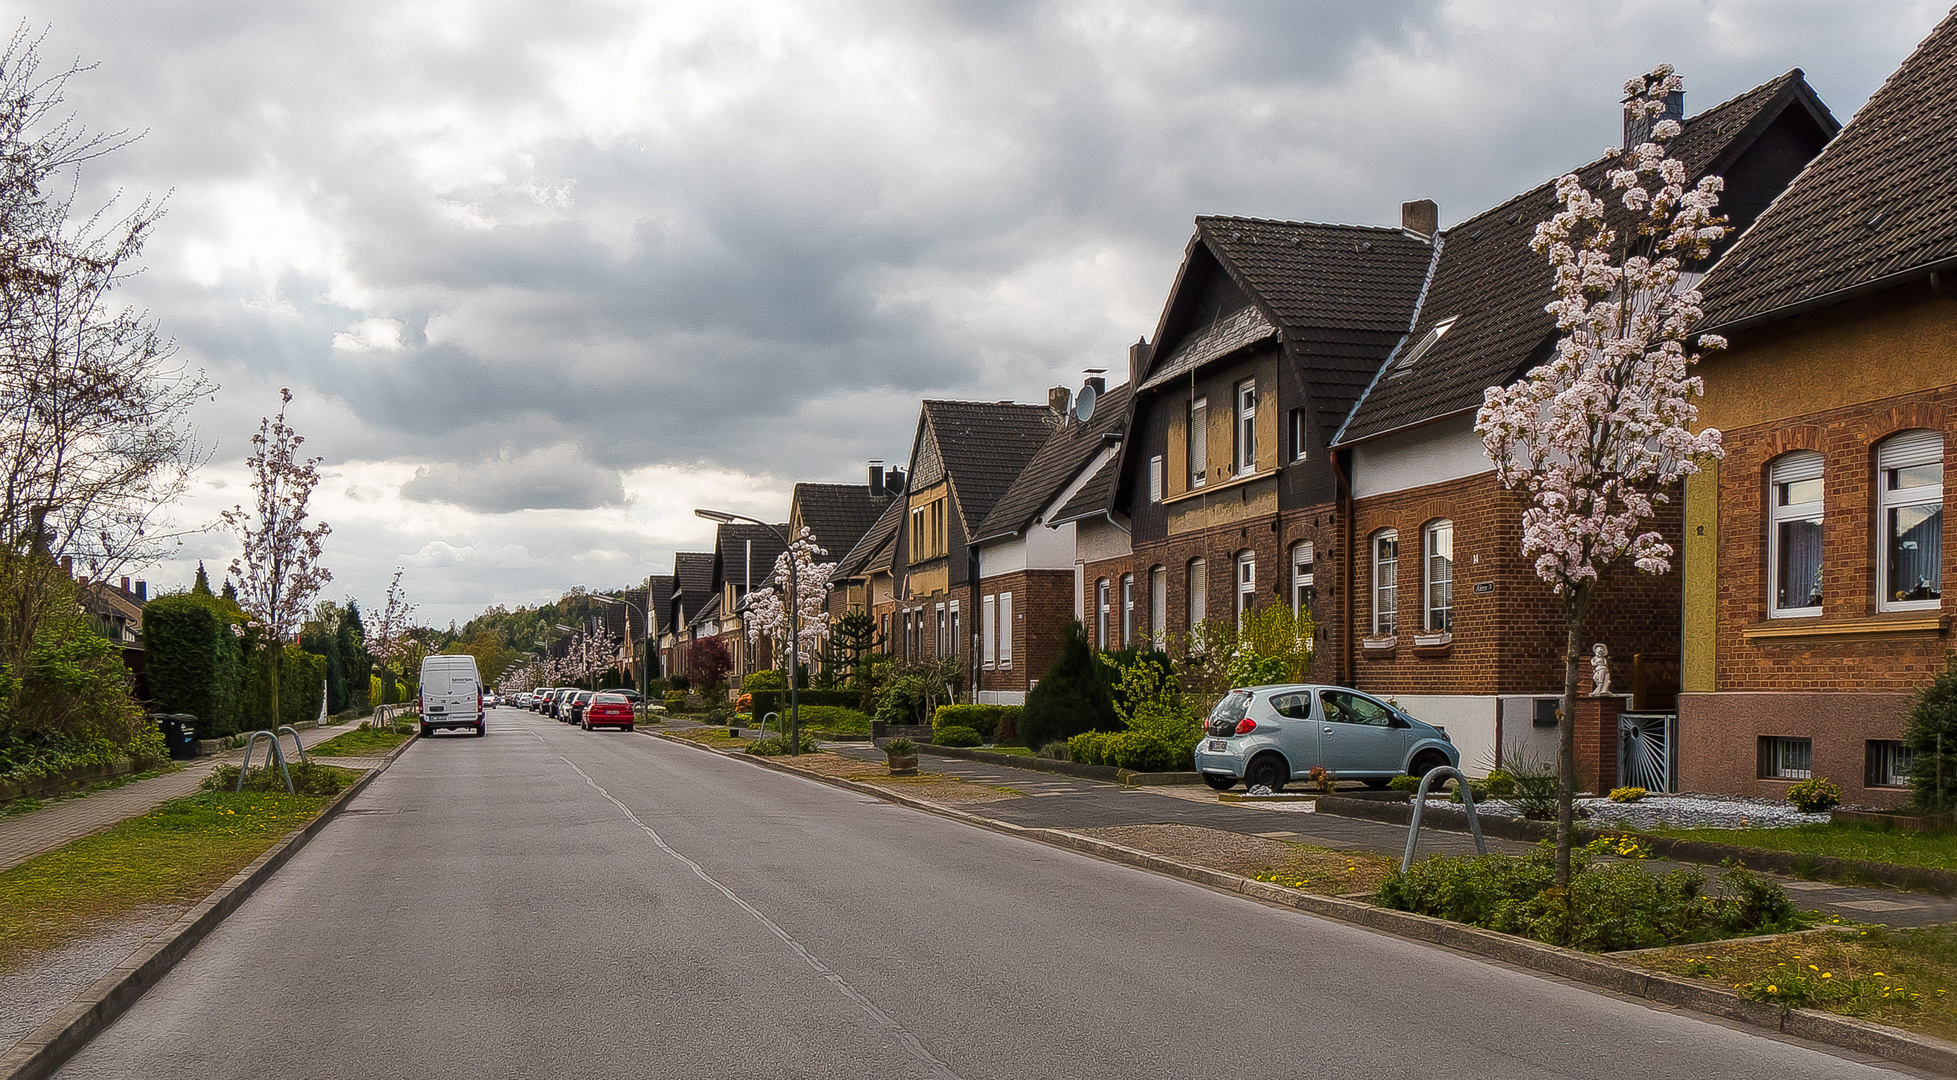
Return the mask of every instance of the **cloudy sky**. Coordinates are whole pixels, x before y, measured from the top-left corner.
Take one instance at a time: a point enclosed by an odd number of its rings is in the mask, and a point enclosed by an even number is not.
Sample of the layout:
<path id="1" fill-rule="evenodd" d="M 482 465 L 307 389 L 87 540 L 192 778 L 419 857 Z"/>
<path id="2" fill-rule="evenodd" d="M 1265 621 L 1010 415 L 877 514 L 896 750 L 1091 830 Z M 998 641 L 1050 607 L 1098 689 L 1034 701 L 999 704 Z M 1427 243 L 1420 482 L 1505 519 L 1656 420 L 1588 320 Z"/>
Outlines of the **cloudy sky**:
<path id="1" fill-rule="evenodd" d="M 211 459 L 177 517 L 194 528 L 247 495 L 241 463 L 258 420 L 292 386 L 291 418 L 326 462 L 314 510 L 332 525 L 329 595 L 376 599 L 396 565 L 428 623 L 638 580 L 711 535 L 694 505 L 782 518 L 795 480 L 857 480 L 866 458 L 903 458 L 921 397 L 1036 400 L 1090 366 L 1123 369 L 1126 343 L 1151 330 L 1198 213 L 1393 224 L 1403 199 L 1436 198 L 1446 225 L 1596 155 L 1618 138 L 1618 86 L 1662 59 L 1680 67 L 1692 113 L 1797 66 L 1844 121 L 1946 11 L 1949 0 L 1157 0 L 1139 3 L 870 0 L 507 3 L 494 0 L 0 0 L 0 10 L 46 32 L 45 57 L 100 65 L 70 85 L 69 102 L 90 127 L 147 132 L 83 178 L 90 197 L 168 193 L 169 213 L 127 298 L 148 307 L 188 360 L 222 385 L 195 417 Z M 221 568 L 235 546 L 217 532 L 190 535 L 178 560 L 146 571 L 159 587 L 185 584 L 198 558 Z"/>

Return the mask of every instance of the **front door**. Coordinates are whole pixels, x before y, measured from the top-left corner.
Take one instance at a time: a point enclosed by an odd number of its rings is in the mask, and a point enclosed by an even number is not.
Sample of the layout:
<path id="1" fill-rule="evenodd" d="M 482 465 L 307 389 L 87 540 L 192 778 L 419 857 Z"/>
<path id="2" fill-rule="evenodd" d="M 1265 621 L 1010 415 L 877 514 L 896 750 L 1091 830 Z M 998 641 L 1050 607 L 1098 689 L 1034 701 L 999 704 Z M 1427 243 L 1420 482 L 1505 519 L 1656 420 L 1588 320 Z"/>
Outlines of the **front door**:
<path id="1" fill-rule="evenodd" d="M 1350 690 L 1326 689 L 1319 692 L 1324 721 L 1320 726 L 1320 755 L 1328 769 L 1339 775 L 1394 775 L 1404 767 L 1405 731 L 1391 726 L 1392 713 L 1385 705 L 1366 696 Z"/>

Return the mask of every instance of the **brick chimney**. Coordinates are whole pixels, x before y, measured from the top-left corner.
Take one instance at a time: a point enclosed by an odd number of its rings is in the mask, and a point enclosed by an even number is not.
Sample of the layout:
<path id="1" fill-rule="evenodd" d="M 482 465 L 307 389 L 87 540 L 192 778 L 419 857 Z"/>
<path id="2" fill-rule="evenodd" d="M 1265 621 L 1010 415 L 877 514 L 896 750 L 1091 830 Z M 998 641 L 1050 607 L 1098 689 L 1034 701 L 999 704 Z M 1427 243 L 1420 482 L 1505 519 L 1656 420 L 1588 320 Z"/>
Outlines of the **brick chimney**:
<path id="1" fill-rule="evenodd" d="M 1064 418 L 1068 414 L 1071 397 L 1071 391 L 1066 386 L 1059 386 L 1049 389 L 1049 409 Z"/>
<path id="2" fill-rule="evenodd" d="M 1623 147 L 1629 149 L 1648 141 L 1651 128 L 1659 121 L 1668 119 L 1682 123 L 1684 116 L 1684 92 L 1680 90 L 1668 93 L 1665 111 L 1656 121 L 1633 113 L 1629 98 L 1623 104 Z"/>
<path id="3" fill-rule="evenodd" d="M 868 484 L 871 497 L 876 498 L 882 498 L 886 495 L 884 469 L 882 460 L 871 460 L 868 464 Z"/>
<path id="4" fill-rule="evenodd" d="M 1144 336 L 1129 347 L 1129 386 L 1138 387 L 1141 383 L 1152 354 L 1152 348 L 1147 342 Z"/>
<path id="5" fill-rule="evenodd" d="M 1432 236 L 1438 229 L 1438 208 L 1436 203 L 1430 198 L 1402 203 L 1402 230 L 1424 236 Z"/>

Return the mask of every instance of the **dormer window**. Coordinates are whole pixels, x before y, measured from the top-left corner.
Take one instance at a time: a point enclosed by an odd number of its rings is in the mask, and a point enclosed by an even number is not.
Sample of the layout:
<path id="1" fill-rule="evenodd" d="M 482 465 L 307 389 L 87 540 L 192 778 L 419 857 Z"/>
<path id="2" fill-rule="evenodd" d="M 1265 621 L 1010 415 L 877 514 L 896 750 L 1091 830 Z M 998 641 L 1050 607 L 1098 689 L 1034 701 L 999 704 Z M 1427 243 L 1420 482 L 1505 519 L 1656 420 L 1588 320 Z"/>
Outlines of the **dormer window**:
<path id="1" fill-rule="evenodd" d="M 1390 373 L 1388 378 L 1396 378 L 1412 370 L 1426 353 L 1430 351 L 1455 323 L 1458 317 L 1450 317 L 1434 325 L 1429 331 L 1414 347 L 1398 360 Z"/>

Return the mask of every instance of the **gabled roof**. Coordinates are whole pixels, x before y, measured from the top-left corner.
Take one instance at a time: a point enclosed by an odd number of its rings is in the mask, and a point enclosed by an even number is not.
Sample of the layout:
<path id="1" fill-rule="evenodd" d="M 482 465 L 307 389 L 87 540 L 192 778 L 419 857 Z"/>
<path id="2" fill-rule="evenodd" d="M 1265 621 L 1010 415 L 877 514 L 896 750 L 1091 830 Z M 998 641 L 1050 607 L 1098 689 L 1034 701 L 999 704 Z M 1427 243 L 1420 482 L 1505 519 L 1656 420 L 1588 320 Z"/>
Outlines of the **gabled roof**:
<path id="1" fill-rule="evenodd" d="M 901 497 L 893 500 L 876 522 L 840 561 L 832 575 L 832 580 L 839 581 L 860 576 L 866 573 L 890 568 L 898 530 L 904 517 L 905 504 Z"/>
<path id="2" fill-rule="evenodd" d="M 1508 384 L 1544 356 L 1556 329 L 1545 307 L 1553 298 L 1547 261 L 1529 249 L 1536 226 L 1558 210 L 1553 179 L 1442 232 L 1443 247 L 1418 315 L 1401 348 L 1412 349 L 1442 320 L 1457 320 L 1410 371 L 1376 365 L 1376 378 L 1334 441 L 1341 445 L 1480 406 L 1486 388 Z M 1685 121 L 1671 148 L 1693 178 L 1725 169 L 1788 107 L 1806 107 L 1826 129 L 1833 122 L 1796 69 Z M 1588 189 L 1599 192 L 1619 156 L 1614 152 L 1574 170 Z M 1620 217 L 1626 212 L 1613 201 L 1609 203 Z"/>
<path id="3" fill-rule="evenodd" d="M 1308 399 L 1327 431 L 1341 421 L 1406 328 L 1433 257 L 1429 238 L 1393 227 L 1280 221 L 1224 216 L 1197 217 L 1197 230 L 1157 327 L 1157 348 L 1139 389 L 1149 391 L 1212 362 L 1279 334 L 1307 367 Z M 1244 306 L 1231 310 L 1227 298 L 1212 322 L 1202 310 L 1205 278 L 1221 273 L 1241 295 Z"/>
<path id="4" fill-rule="evenodd" d="M 712 586 L 717 594 L 724 583 L 733 583 L 738 592 L 746 592 L 750 583 L 760 586 L 772 572 L 776 559 L 786 548 L 780 536 L 786 533 L 787 524 L 772 527 L 735 522 L 718 525 Z"/>
<path id="5" fill-rule="evenodd" d="M 889 493 L 873 497 L 869 485 L 801 483 L 794 488 L 793 503 L 800 516 L 800 523 L 809 529 L 818 546 L 829 552 L 818 561 L 833 561 L 847 554 L 874 525 L 894 501 Z"/>
<path id="6" fill-rule="evenodd" d="M 720 616 L 721 598 L 719 594 L 715 593 L 703 604 L 698 612 L 689 618 L 688 627 L 713 626 L 717 629 L 717 622 Z"/>
<path id="7" fill-rule="evenodd" d="M 1706 329 L 1728 329 L 1769 319 L 1790 309 L 1914 276 L 1957 258 L 1957 10 L 1932 31 L 1841 132 L 1722 257 L 1702 285 Z"/>
<path id="8" fill-rule="evenodd" d="M 1023 534 L 1042 510 L 1066 488 L 1107 444 L 1108 436 L 1118 436 L 1126 430 L 1133 394 L 1128 386 L 1113 387 L 1100 396 L 1089 422 L 1069 421 L 1052 432 L 973 533 L 975 542 Z"/>
<path id="9" fill-rule="evenodd" d="M 1101 516 L 1113 507 L 1119 473 L 1119 460 L 1110 456 L 1079 488 L 1067 502 L 1050 516 L 1047 525 L 1056 526 L 1088 518 Z"/>
<path id="10" fill-rule="evenodd" d="M 674 580 L 675 598 L 681 602 L 689 620 L 715 595 L 714 582 L 715 552 L 681 552 L 675 554 L 675 569 Z"/>
<path id="11" fill-rule="evenodd" d="M 672 612 L 671 599 L 675 589 L 674 579 L 673 575 L 650 575 L 647 580 L 648 609 L 653 621 L 655 634 L 669 632 L 671 628 Z"/>
<path id="12" fill-rule="evenodd" d="M 984 403 L 926 400 L 923 405 L 913 452 L 910 486 L 914 489 L 932 486 L 948 475 L 957 494 L 956 503 L 965 535 L 972 535 L 1059 422 L 1059 416 L 1046 406 L 1008 402 Z"/>

